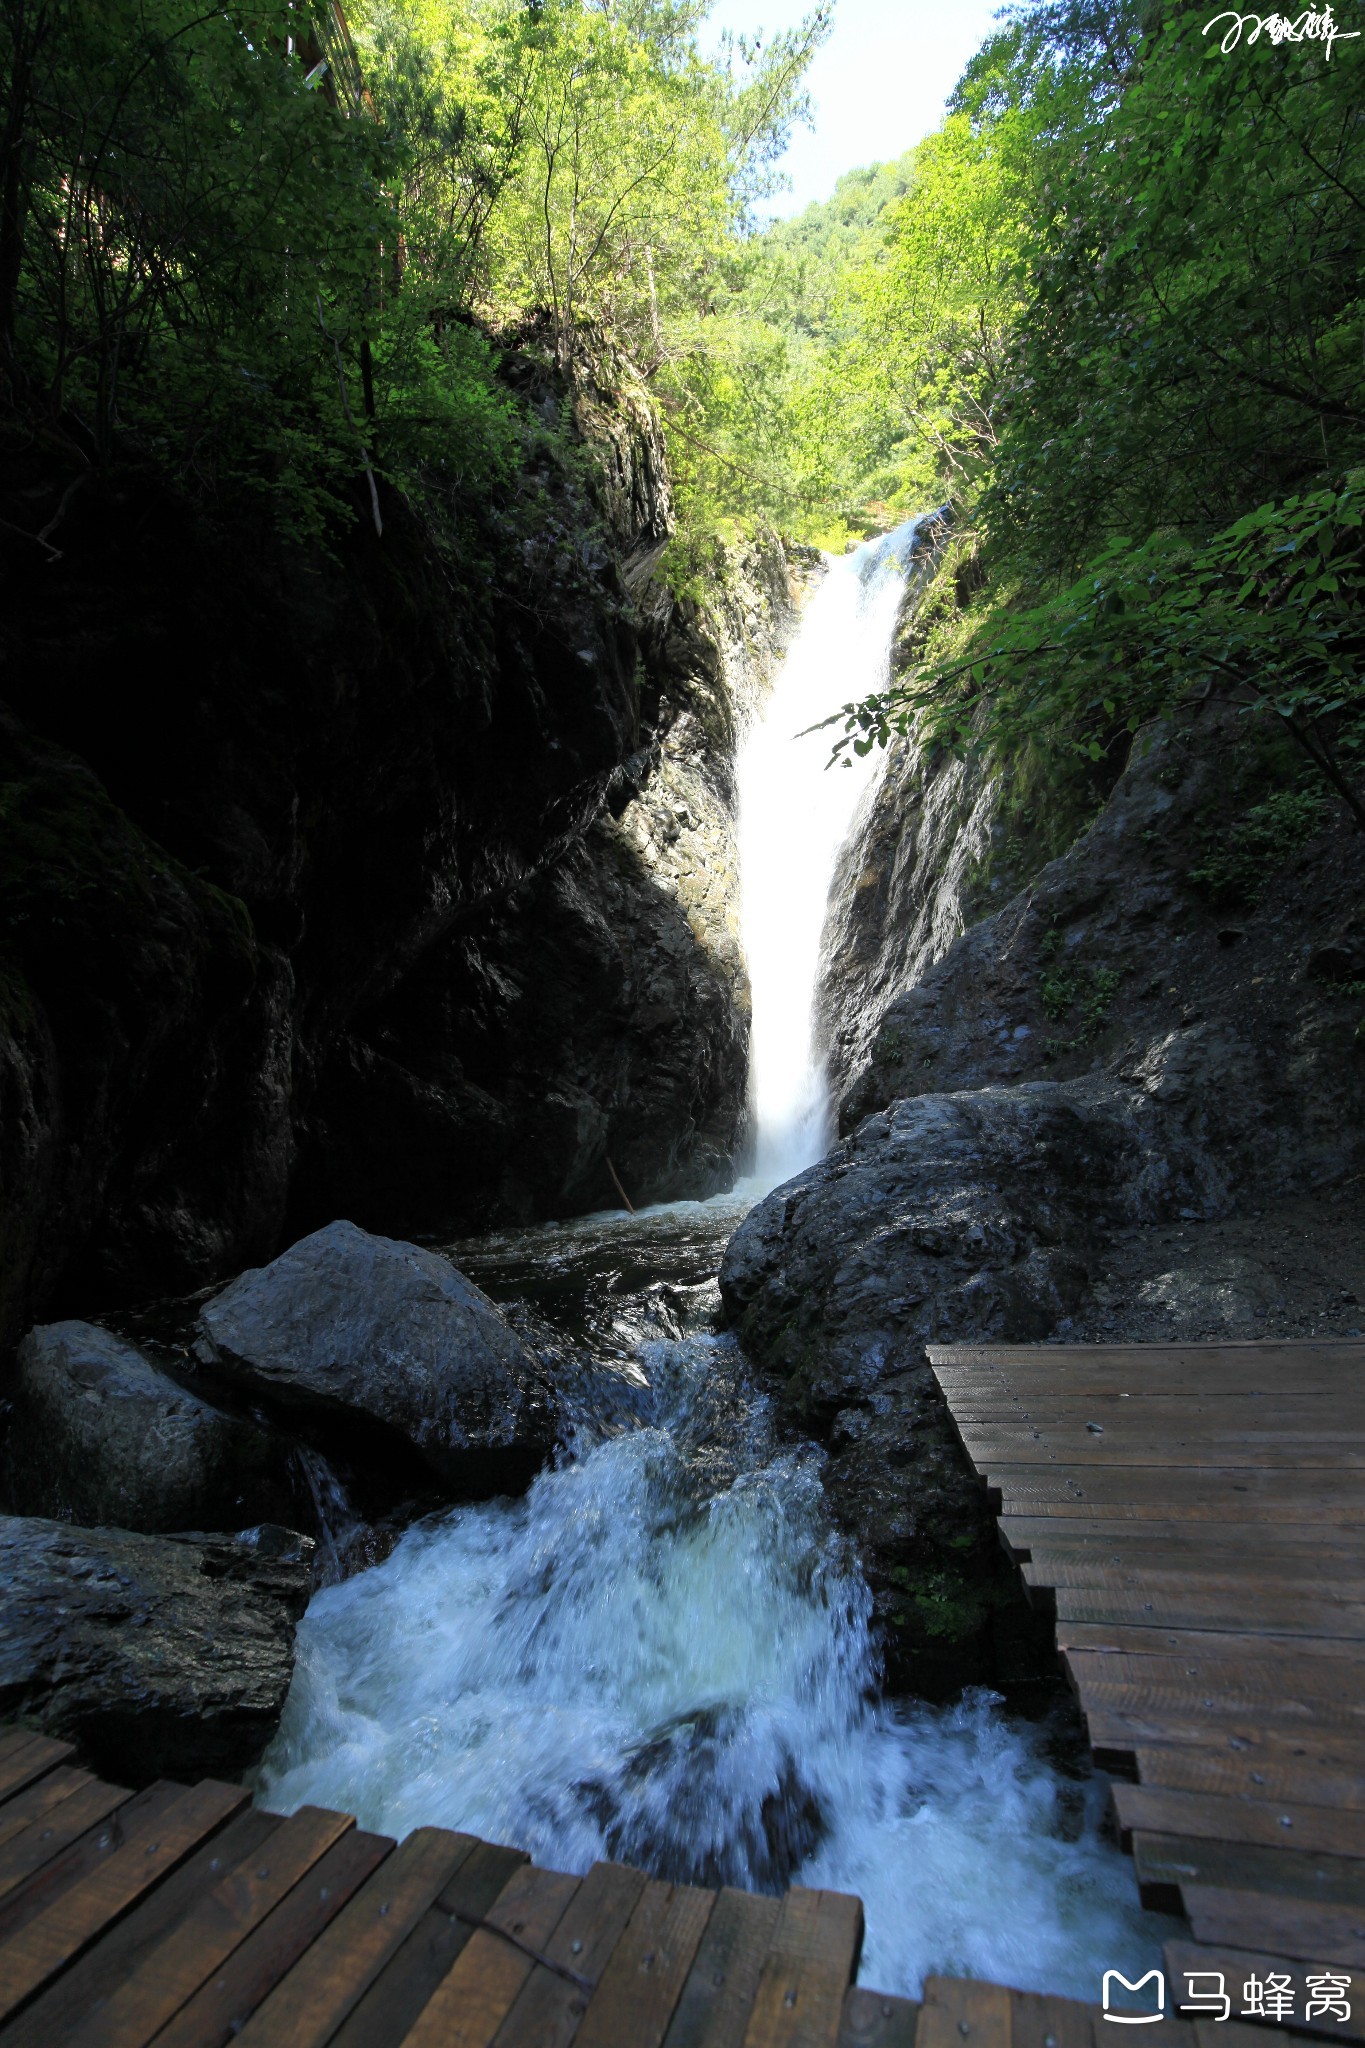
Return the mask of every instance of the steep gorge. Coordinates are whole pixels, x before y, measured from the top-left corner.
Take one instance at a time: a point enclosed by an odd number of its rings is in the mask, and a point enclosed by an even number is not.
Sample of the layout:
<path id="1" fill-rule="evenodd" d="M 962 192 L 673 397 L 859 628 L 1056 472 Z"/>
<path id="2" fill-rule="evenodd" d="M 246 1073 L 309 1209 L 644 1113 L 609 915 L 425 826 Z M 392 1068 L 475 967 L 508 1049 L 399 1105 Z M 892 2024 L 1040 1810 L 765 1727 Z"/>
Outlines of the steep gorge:
<path id="1" fill-rule="evenodd" d="M 728 1185 L 744 1116 L 745 975 L 734 932 L 731 769 L 735 720 L 794 616 L 788 564 L 776 542 L 727 565 L 714 614 L 672 598 L 660 570 L 672 514 L 658 426 L 626 367 L 609 358 L 564 380 L 527 345 L 502 363 L 522 421 L 523 467 L 503 501 L 457 520 L 386 495 L 383 539 L 361 518 L 330 552 L 188 505 L 145 468 L 73 501 L 60 556 L 37 573 L 14 536 L 3 539 L 3 859 L 0 863 L 0 1348 L 38 1316 L 205 1286 L 338 1212 L 413 1229 L 570 1213 L 615 1200 L 613 1170 L 638 1200 Z"/>
<path id="2" fill-rule="evenodd" d="M 1088 790 L 1065 761 L 997 765 L 897 741 L 846 845 L 827 918 L 820 1011 L 837 1097 L 841 1142 L 753 1209 L 729 1244 L 720 1284 L 734 1326 L 797 1429 L 826 1445 L 828 1497 L 866 1562 L 892 1684 L 919 1692 L 1028 1673 L 1014 1583 L 926 1362 L 925 1342 L 1145 1341 L 1359 1333 L 1365 1276 L 1360 1254 L 1365 1133 L 1365 845 L 1342 806 L 1303 777 L 1285 736 L 1211 705 L 1138 733 L 1125 763 Z M 913 592 L 901 649 L 914 644 Z"/>

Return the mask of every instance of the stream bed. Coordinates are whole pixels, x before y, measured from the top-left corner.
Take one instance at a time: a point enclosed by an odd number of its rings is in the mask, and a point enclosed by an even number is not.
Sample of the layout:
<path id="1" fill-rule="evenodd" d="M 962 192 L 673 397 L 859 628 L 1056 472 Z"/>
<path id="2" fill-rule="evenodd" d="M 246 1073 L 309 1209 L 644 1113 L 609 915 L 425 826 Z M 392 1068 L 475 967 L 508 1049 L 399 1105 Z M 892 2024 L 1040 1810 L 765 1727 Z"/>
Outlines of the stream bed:
<path id="1" fill-rule="evenodd" d="M 768 1403 L 731 1336 L 718 1327 L 715 1270 L 746 1200 L 736 1195 L 442 1246 L 488 1293 L 558 1347 L 562 1453 L 522 1497 L 434 1513 L 405 1532 L 384 1562 L 317 1593 L 299 1630 L 296 1672 L 283 1723 L 258 1775 L 258 1796 L 277 1811 L 311 1802 L 355 1812 L 363 1825 L 395 1835 L 436 1823 L 526 1848 L 540 1864 L 580 1873 L 605 1856 L 677 1881 L 779 1890 L 792 1882 L 859 1893 L 867 1911 L 862 1982 L 913 1996 L 929 1971 L 963 1973 L 1094 2000 L 1104 1968 L 1134 1976 L 1154 1964 L 1170 1924 L 1141 1911 L 1129 1860 L 1102 1830 L 1106 1781 L 1091 1774 L 1073 1727 L 1020 1721 L 984 1690 L 937 1708 L 880 1696 L 865 1581 L 824 1506 L 819 1450 L 778 1437 Z"/>

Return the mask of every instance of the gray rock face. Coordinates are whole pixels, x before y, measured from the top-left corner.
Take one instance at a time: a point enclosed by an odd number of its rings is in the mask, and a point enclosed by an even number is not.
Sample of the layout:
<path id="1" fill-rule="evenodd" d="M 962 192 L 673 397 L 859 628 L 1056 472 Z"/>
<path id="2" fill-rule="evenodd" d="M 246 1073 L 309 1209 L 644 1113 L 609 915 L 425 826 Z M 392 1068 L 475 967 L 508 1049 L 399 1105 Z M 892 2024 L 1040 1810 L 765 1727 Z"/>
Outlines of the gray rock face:
<path id="1" fill-rule="evenodd" d="M 380 552 L 357 530 L 338 553 L 310 548 L 284 573 L 266 507 L 240 510 L 229 546 L 217 519 L 196 519 L 151 471 L 70 529 L 60 593 L 31 577 L 7 601 L 0 760 L 7 852 L 0 878 L 0 1377 L 23 1330 L 42 1319 L 199 1290 L 275 1253 L 291 1217 L 302 1230 L 341 1214 L 399 1234 L 579 1213 L 615 1201 L 608 1158 L 638 1202 L 660 1191 L 703 1193 L 725 1178 L 744 1112 L 742 961 L 727 944 L 726 688 L 731 648 L 762 650 L 791 614 L 782 549 L 719 596 L 720 623 L 674 596 L 659 567 L 672 520 L 659 417 L 638 377 L 604 345 L 561 376 L 533 322 L 499 354 L 499 373 L 524 426 L 522 472 L 469 519 L 457 491 L 449 524 L 393 502 Z M 155 758 L 119 705 L 131 688 L 159 734 Z M 569 404 L 579 446 L 535 424 L 561 421 Z M 678 1019 L 676 1057 L 660 1058 L 668 1010 Z M 96 705 L 84 683 L 97 669 L 110 683 Z M 636 797 L 649 816 L 617 826 Z"/>
<path id="2" fill-rule="evenodd" d="M 1359 998 L 1365 842 L 1326 800 L 1296 837 L 1247 837 L 1262 805 L 1298 768 L 1270 751 L 1277 740 L 1213 709 L 1139 735 L 1119 780 L 1082 830 L 1075 786 L 1005 791 L 974 767 L 897 755 L 849 852 L 825 937 L 839 954 L 823 993 L 845 1143 L 754 1211 L 730 1246 L 721 1286 L 751 1358 L 779 1381 L 792 1418 L 828 1444 L 830 1501 L 865 1557 L 894 1682 L 922 1691 L 1011 1674 L 1021 1645 L 1003 1636 L 1010 1594 L 984 1503 L 924 1357 L 925 1340 L 1088 1341 L 1266 1335 L 1272 1322 L 1324 1334 L 1359 1321 L 1356 1264 L 1333 1253 L 1314 1282 L 1312 1315 L 1286 1306 L 1316 1233 L 1296 1212 L 1287 1255 L 1248 1230 L 1262 1207 L 1349 1198 L 1365 1159 L 1365 1049 Z M 1034 808 L 1050 834 L 1078 828 L 1068 850 L 1049 860 Z"/>
<path id="3" fill-rule="evenodd" d="M 839 859 L 822 944 L 822 971 L 817 997 L 817 1026 L 832 1072 L 843 1086 L 867 1067 L 879 1021 L 887 1007 L 949 951 L 978 912 L 980 869 L 990 853 L 999 792 L 977 760 L 961 761 L 945 754 L 929 761 L 913 737 L 893 739 L 883 773 L 859 814 Z"/>
<path id="4" fill-rule="evenodd" d="M 292 1501 L 285 1444 L 249 1422 L 223 1414 L 172 1380 L 134 1347 L 97 1326 L 73 1320 L 32 1330 L 19 1348 L 13 1392 L 13 1413 L 5 1449 L 9 1500 L 22 1513 L 151 1532 L 197 1527 L 229 1529 L 289 1515 Z"/>
<path id="5" fill-rule="evenodd" d="M 745 1124 L 750 989 L 740 939 L 734 764 L 737 741 L 795 627 L 802 580 L 814 570 L 770 541 L 728 554 L 702 607 L 674 599 L 647 576 L 630 588 L 652 635 L 651 681 L 658 693 L 637 752 L 595 818 L 561 844 L 539 872 L 451 930 L 392 997 L 368 1012 L 324 1073 L 310 1113 L 313 1141 L 298 1213 L 311 1217 L 343 1209 L 364 1226 L 400 1232 L 444 1224 L 452 1233 L 620 1206 L 617 1179 L 635 1204 L 708 1195 L 733 1183 Z M 645 566 L 657 555 L 655 526 L 639 529 L 628 560 Z"/>
<path id="6" fill-rule="evenodd" d="M 884 987 L 869 999 L 855 1057 L 839 1079 L 841 1129 L 900 1097 L 1107 1071 L 1176 1108 L 1192 1140 L 1208 1150 L 1245 1195 L 1308 1187 L 1350 1175 L 1365 1164 L 1365 1047 L 1351 973 L 1365 887 L 1365 843 L 1329 805 L 1319 830 L 1249 878 L 1243 899 L 1230 902 L 1198 878 L 1212 854 L 1234 842 L 1239 820 L 1258 793 L 1244 728 L 1211 718 L 1182 731 L 1160 726 L 1139 736 L 1125 772 L 1088 830 L 995 913 L 972 924 L 940 958 L 922 961 L 889 1003 Z"/>
<path id="7" fill-rule="evenodd" d="M 46 1520 L 0 1517 L 0 1718 L 19 1717 L 50 1734 L 72 1740 L 100 1773 L 135 1786 L 162 1775 L 234 1777 L 257 1761 L 278 1726 L 292 1672 L 294 1627 L 308 1600 L 310 1543 L 283 1530 L 265 1528 L 234 1537 L 157 1537 L 106 1529 L 84 1529 Z"/>
<path id="8" fill-rule="evenodd" d="M 723 1299 L 749 1356 L 780 1384 L 780 1400 L 796 1425 L 824 1440 L 832 1454 L 826 1484 L 836 1514 L 860 1543 L 894 1684 L 932 1697 L 970 1681 L 1014 1676 L 1018 1646 L 1008 1633 L 1012 1596 L 982 1491 L 960 1449 L 925 1356 L 925 1341 L 1032 1341 L 1056 1334 L 1086 1293 L 1111 1224 L 1149 1222 L 1193 1208 L 1211 1214 L 1227 1198 L 1214 1170 L 1146 1091 L 1099 1079 L 905 1099 L 866 1121 L 825 1159 L 771 1195 L 746 1218 L 727 1249 L 720 1280 Z"/>
<path id="9" fill-rule="evenodd" d="M 783 1373 L 788 1403 L 817 1418 L 869 1394 L 884 1380 L 889 1357 L 919 1353 L 925 1342 L 1031 1341 L 1049 1334 L 1087 1285 L 1087 1258 L 1112 1221 L 1150 1222 L 1192 1207 L 1214 1214 L 1228 1199 L 1214 1168 L 1140 1090 L 1099 1079 L 911 1098 L 869 1118 L 825 1159 L 767 1197 L 743 1222 L 726 1250 L 721 1291 L 746 1340 L 761 1340 L 764 1366 Z"/>
<path id="10" fill-rule="evenodd" d="M 377 1456 L 398 1443 L 415 1452 L 450 1488 L 468 1497 L 483 1497 L 526 1484 L 553 1447 L 553 1417 L 535 1364 L 493 1304 L 445 1259 L 409 1244 L 371 1235 L 341 1220 L 305 1238 L 267 1267 L 246 1272 L 204 1307 L 195 1348 L 201 1362 L 298 1423 L 346 1428 L 358 1448 L 367 1429 Z"/>

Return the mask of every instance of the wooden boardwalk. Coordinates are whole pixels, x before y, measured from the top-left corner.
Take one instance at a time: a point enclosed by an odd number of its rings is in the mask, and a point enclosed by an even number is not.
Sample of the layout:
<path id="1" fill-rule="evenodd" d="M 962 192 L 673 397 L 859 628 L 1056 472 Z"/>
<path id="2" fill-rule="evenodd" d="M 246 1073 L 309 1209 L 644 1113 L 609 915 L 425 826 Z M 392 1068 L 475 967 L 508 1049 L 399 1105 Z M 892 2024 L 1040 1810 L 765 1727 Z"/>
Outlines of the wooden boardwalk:
<path id="1" fill-rule="evenodd" d="M 998 1499 L 1001 1530 L 1035 1597 L 1055 1603 L 1059 1644 L 1100 1761 L 1132 1775 L 1115 1799 L 1146 1898 L 1186 1914 L 1191 1936 L 1167 1947 L 1168 2015 L 1138 2037 L 1144 2048 L 1266 2048 L 1266 2027 L 1243 2025 L 1244 1985 L 1281 1973 L 1297 1986 L 1296 2011 L 1277 2030 L 1365 2040 L 1365 1344 L 935 1349 L 930 1354 L 967 1449 Z M 0 2048 L 470 2048 L 1085 2048 L 1122 2043 L 1097 2006 L 931 1976 L 921 2005 L 853 1986 L 863 1931 L 858 1899 L 797 1888 L 781 1899 L 671 1885 L 607 1863 L 578 1878 L 534 1867 L 521 1852 L 431 1827 L 398 1844 L 319 1808 L 285 1819 L 254 1808 L 237 1785 L 158 1783 L 135 1795 L 77 1769 L 68 1745 L 18 1728 L 0 1732 Z M 1351 2018 L 1306 2013 L 1305 1970 L 1329 1967 L 1346 1988 Z M 1196 1972 L 1226 1983 L 1235 2017 L 1175 2017 Z"/>
<path id="2" fill-rule="evenodd" d="M 1099 1763 L 1134 1780 L 1115 1785 L 1115 1808 L 1148 1904 L 1186 1915 L 1192 1937 L 1167 1946 L 1167 1972 L 1179 1987 L 1186 1971 L 1222 1973 L 1230 1988 L 1277 1970 L 1297 1983 L 1302 2027 L 1305 1969 L 1325 1965 L 1349 1981 L 1350 2021 L 1319 2014 L 1310 2031 L 1365 2039 L 1365 1342 L 1242 1345 L 930 1347 L 930 1358 L 966 1450 L 991 1491 L 1003 1541 L 1021 1564 L 1030 1595 L 1055 1612 L 1058 1646 Z"/>
<path id="3" fill-rule="evenodd" d="M 398 1845 L 328 1811 L 306 1808 L 287 1820 L 253 1808 L 243 1788 L 207 1781 L 192 1789 L 162 1782 L 134 1796 L 72 1767 L 69 1746 L 17 1730 L 0 1735 L 0 2048 L 367 2048 L 717 2048 L 1113 2048 L 1113 2035 L 1093 2006 L 960 1979 L 929 1978 L 922 2005 L 852 1986 L 863 1926 L 858 1899 L 798 1888 L 782 1899 L 670 1886 L 621 1865 L 600 1864 L 581 1879 L 533 1867 L 521 1852 L 428 1827 Z M 1143 2036 L 1152 2048 L 1238 2048 L 1236 2026 L 1214 2041 L 1186 2023 L 1165 2022 Z"/>

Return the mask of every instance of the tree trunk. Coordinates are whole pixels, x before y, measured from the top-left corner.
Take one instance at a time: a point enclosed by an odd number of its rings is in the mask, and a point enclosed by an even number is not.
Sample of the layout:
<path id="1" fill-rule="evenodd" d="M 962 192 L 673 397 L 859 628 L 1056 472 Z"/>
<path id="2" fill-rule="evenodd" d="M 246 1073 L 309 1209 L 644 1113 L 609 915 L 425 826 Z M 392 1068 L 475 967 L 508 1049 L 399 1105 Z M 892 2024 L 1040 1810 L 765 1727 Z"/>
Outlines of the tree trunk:
<path id="1" fill-rule="evenodd" d="M 13 381 L 18 372 L 16 331 L 18 296 L 22 271 L 32 147 L 28 128 L 36 50 L 44 28 L 43 9 L 34 17 L 24 0 L 9 0 L 5 10 L 11 29 L 13 63 L 0 134 L 0 361 Z"/>

